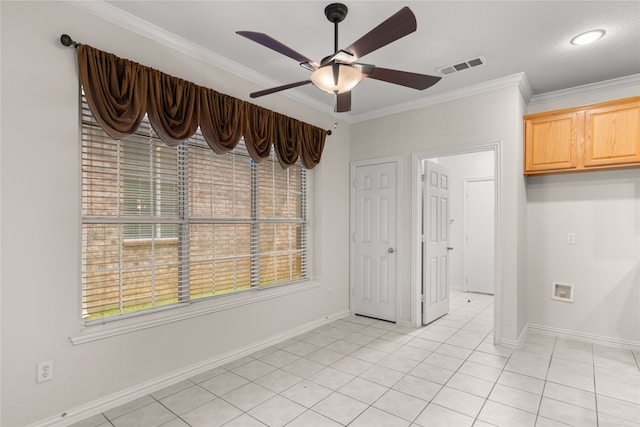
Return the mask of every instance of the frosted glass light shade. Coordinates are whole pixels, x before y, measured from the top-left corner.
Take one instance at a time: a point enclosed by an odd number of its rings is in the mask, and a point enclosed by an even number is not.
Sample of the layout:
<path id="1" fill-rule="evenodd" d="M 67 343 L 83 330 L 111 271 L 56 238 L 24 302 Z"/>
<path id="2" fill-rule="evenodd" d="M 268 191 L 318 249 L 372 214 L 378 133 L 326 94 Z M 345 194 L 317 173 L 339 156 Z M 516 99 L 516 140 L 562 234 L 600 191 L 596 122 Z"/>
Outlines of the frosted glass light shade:
<path id="1" fill-rule="evenodd" d="M 313 84 L 320 89 L 326 92 L 333 93 L 341 93 L 349 91 L 361 81 L 362 75 L 360 71 L 348 65 L 339 64 L 338 85 L 335 84 L 334 79 L 332 65 L 326 65 L 315 70 L 311 75 L 311 79 Z"/>

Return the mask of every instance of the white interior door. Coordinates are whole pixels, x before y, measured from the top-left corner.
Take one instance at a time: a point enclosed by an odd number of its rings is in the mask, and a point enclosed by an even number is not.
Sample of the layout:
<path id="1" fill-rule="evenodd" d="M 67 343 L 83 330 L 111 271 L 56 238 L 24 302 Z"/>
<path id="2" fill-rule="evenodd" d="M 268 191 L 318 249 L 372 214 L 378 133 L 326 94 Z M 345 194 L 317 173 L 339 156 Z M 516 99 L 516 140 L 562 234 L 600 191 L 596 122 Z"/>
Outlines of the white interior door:
<path id="1" fill-rule="evenodd" d="M 465 291 L 494 294 L 494 181 L 491 177 L 482 179 L 465 181 L 465 224 L 463 258 L 465 287 Z"/>
<path id="2" fill-rule="evenodd" d="M 355 262 L 354 282 L 352 286 L 352 308 L 355 314 L 396 322 L 396 227 L 398 198 L 396 185 L 397 175 L 397 164 L 393 162 L 356 166 L 354 181 L 354 203 L 355 231 L 353 237 L 355 244 L 354 254 Z"/>
<path id="3" fill-rule="evenodd" d="M 423 324 L 427 324 L 448 313 L 449 308 L 448 242 L 449 238 L 449 218 L 450 214 L 449 197 L 449 172 L 444 166 L 425 160 L 425 166 L 423 192 L 423 232 L 424 238 L 423 261 Z"/>

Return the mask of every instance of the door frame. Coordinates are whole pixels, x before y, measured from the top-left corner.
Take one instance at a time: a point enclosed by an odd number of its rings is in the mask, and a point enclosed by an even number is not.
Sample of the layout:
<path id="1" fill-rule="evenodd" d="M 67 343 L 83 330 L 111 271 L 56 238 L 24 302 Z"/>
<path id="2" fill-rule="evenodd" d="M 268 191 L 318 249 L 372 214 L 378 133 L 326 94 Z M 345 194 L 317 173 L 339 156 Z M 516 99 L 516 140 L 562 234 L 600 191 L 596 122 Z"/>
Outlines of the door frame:
<path id="1" fill-rule="evenodd" d="M 355 242 L 353 238 L 356 229 L 355 222 L 355 193 L 354 188 L 356 183 L 355 176 L 357 167 L 388 163 L 395 163 L 396 167 L 396 191 L 397 201 L 396 222 L 395 226 L 396 236 L 396 270 L 395 285 L 396 315 L 395 323 L 399 325 L 401 318 L 401 298 L 402 292 L 399 291 L 401 281 L 402 251 L 402 239 L 401 235 L 402 229 L 402 200 L 403 196 L 401 191 L 402 187 L 401 183 L 402 177 L 402 156 L 390 156 L 380 158 L 357 161 L 350 162 L 350 230 L 349 235 L 350 247 L 349 268 L 350 272 L 349 299 L 349 308 L 352 315 L 354 314 L 354 307 L 355 303 L 352 297 L 355 290 Z"/>
<path id="2" fill-rule="evenodd" d="M 420 327 L 422 323 L 421 305 L 422 301 L 421 295 L 422 257 L 421 221 L 422 209 L 422 165 L 424 160 L 447 156 L 469 154 L 479 152 L 489 151 L 493 153 L 494 161 L 494 287 L 494 343 L 499 344 L 501 337 L 502 269 L 502 232 L 501 228 L 502 208 L 501 186 L 502 176 L 501 160 L 502 156 L 501 151 L 502 141 L 491 142 L 430 149 L 412 153 L 411 203 L 411 295 L 411 322 L 414 327 Z"/>
<path id="3" fill-rule="evenodd" d="M 464 239 L 462 250 L 462 263 L 463 273 L 467 272 L 468 255 L 466 247 L 466 237 L 468 233 L 468 223 L 469 215 L 468 206 L 469 202 L 467 197 L 464 196 L 468 191 L 469 183 L 475 182 L 494 181 L 494 202 L 495 200 L 495 178 L 491 176 L 489 177 L 475 177 L 463 179 L 463 241 Z M 463 284 L 463 290 L 468 293 L 468 284 L 466 279 Z M 495 204 L 493 216 L 495 217 Z M 494 236 L 495 234 L 495 228 L 494 230 Z M 495 270 L 494 272 L 494 278 L 495 276 Z M 495 288 L 494 290 L 494 296 L 495 294 Z"/>

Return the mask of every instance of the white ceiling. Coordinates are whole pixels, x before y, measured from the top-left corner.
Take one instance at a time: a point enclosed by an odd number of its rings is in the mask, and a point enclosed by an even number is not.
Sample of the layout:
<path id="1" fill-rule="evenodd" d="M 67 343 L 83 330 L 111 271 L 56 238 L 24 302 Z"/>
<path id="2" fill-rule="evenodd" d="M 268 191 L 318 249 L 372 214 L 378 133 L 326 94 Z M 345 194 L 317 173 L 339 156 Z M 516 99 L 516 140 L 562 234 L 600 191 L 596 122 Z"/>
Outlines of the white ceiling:
<path id="1" fill-rule="evenodd" d="M 343 1 L 350 8 L 347 17 L 339 26 L 339 48 L 346 47 L 406 5 L 410 7 L 417 19 L 417 31 L 364 57 L 361 61 L 383 67 L 439 76 L 437 69 L 479 56 L 484 57 L 487 64 L 447 76 L 430 88 L 420 91 L 365 78 L 353 91 L 352 112 L 343 114 L 347 120 L 359 117 L 380 115 L 399 106 L 419 103 L 427 98 L 524 72 L 534 95 L 632 75 L 640 73 L 640 1 Z M 263 32 L 317 62 L 333 52 L 333 26 L 324 15 L 324 8 L 332 1 L 106 1 L 93 11 L 107 11 L 114 22 L 120 20 L 135 31 L 135 27 L 146 28 L 166 40 L 176 40 L 202 50 L 202 57 L 217 58 L 229 70 L 234 70 L 254 83 L 257 90 L 308 79 L 310 74 L 293 60 L 235 34 L 239 30 Z M 267 96 L 289 96 L 326 112 L 333 112 L 334 96 L 309 85 Z M 605 29 L 606 37 L 588 46 L 573 46 L 569 42 L 573 36 L 591 29 Z"/>

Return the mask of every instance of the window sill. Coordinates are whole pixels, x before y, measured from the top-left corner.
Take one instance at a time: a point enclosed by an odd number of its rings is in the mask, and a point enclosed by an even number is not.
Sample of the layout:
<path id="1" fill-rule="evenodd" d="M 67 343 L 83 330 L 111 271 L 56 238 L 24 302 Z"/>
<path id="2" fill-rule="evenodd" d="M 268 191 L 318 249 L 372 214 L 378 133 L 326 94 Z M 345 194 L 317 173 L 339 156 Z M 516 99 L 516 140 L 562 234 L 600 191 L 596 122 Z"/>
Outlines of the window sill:
<path id="1" fill-rule="evenodd" d="M 303 281 L 298 283 L 262 288 L 251 289 L 235 294 L 229 294 L 206 300 L 192 302 L 165 308 L 149 313 L 128 318 L 113 320 L 106 320 L 102 323 L 87 325 L 82 323 L 77 333 L 69 338 L 73 345 L 77 345 L 163 325 L 232 308 L 293 294 L 298 292 L 311 290 L 320 286 L 320 282 L 312 281 Z"/>

